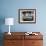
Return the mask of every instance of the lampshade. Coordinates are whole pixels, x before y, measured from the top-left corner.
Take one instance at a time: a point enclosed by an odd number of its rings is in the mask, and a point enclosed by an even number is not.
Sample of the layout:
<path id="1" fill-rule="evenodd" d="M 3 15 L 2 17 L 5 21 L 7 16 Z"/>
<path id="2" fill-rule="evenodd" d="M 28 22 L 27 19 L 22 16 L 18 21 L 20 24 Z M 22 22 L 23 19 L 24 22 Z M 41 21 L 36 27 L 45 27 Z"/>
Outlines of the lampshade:
<path id="1" fill-rule="evenodd" d="M 14 18 L 5 18 L 5 25 L 14 25 Z"/>

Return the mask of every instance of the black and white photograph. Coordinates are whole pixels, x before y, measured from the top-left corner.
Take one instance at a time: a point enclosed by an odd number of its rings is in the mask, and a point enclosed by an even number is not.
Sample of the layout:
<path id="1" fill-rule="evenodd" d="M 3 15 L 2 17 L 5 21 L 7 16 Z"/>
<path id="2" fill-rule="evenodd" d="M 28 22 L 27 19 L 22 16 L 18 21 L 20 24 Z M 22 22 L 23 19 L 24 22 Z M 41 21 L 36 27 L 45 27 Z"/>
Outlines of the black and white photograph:
<path id="1" fill-rule="evenodd" d="M 36 9 L 19 9 L 19 23 L 36 23 Z"/>

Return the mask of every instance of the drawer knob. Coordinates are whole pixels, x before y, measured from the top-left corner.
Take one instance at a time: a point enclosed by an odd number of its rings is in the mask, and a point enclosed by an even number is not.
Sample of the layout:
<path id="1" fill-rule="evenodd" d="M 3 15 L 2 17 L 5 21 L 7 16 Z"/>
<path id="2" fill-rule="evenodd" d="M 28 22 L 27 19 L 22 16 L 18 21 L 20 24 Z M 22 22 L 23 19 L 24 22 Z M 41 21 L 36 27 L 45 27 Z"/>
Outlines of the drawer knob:
<path id="1" fill-rule="evenodd" d="M 32 42 L 33 45 L 35 42 Z"/>

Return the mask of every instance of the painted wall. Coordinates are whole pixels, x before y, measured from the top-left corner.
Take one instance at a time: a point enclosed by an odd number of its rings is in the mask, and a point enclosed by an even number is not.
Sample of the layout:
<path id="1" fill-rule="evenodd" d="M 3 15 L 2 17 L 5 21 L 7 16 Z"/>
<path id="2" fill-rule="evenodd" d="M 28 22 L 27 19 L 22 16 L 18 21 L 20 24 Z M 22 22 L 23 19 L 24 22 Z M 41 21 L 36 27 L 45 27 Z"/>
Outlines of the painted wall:
<path id="1" fill-rule="evenodd" d="M 45 1 L 35 0 L 1 0 L 1 7 L 0 11 L 1 9 L 1 14 L 0 15 L 3 19 L 4 16 L 5 18 L 8 17 L 13 17 L 15 19 L 15 23 L 14 26 L 11 27 L 11 31 L 36 31 L 45 32 L 46 30 L 46 25 L 45 27 L 46 21 L 45 22 L 46 18 L 46 8 L 45 4 L 46 6 L 46 1 L 44 0 Z M 18 9 L 22 9 L 20 8 L 31 8 L 29 9 L 34 8 L 36 9 L 36 24 L 19 24 L 18 21 Z M 3 24 L 1 28 L 2 32 L 8 31 L 8 27 L 7 26 Z"/>
<path id="2" fill-rule="evenodd" d="M 32 31 L 32 32 L 35 32 L 35 31 L 42 32 L 46 36 L 46 33 L 45 32 L 46 32 L 46 0 L 0 0 L 0 20 L 1 22 L 0 22 L 0 32 L 8 32 L 8 26 L 4 24 L 5 21 L 4 20 L 5 18 L 7 18 L 7 17 L 13 17 L 15 20 L 14 21 L 15 21 L 15 23 L 14 26 L 11 26 L 11 30 L 13 32 L 15 31 L 16 32 L 20 31 L 20 32 L 30 31 L 31 32 Z M 22 9 L 22 8 L 30 8 L 31 9 L 31 8 L 36 8 L 36 24 L 20 24 L 18 23 L 18 9 Z M 46 41 L 44 41 L 45 44 L 44 45 L 46 44 Z M 2 19 L 3 19 L 3 20 Z M 4 21 L 4 22 L 3 21 Z M 3 22 L 3 23 L 2 22 Z M 46 37 L 45 38 L 46 38 Z M 46 39 L 45 39 L 46 40 Z"/>

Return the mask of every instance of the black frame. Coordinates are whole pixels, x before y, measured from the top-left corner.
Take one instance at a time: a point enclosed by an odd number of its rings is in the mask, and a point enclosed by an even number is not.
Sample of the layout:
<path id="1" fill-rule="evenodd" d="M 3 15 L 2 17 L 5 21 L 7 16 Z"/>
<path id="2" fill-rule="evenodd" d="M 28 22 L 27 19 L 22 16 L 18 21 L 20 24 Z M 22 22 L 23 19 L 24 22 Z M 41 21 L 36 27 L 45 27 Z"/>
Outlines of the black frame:
<path id="1" fill-rule="evenodd" d="M 22 24 L 23 22 L 24 24 L 27 23 L 36 23 L 36 9 L 19 9 L 18 12 L 18 22 Z M 30 14 L 35 14 L 33 16 L 33 20 L 31 21 L 23 21 L 22 23 L 21 18 L 20 16 L 23 16 L 21 15 L 23 11 L 27 11 L 26 12 L 28 11 L 33 12 L 31 11 L 35 12 Z"/>

